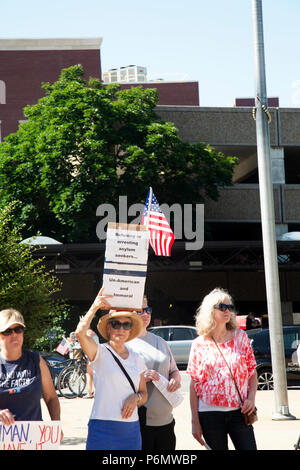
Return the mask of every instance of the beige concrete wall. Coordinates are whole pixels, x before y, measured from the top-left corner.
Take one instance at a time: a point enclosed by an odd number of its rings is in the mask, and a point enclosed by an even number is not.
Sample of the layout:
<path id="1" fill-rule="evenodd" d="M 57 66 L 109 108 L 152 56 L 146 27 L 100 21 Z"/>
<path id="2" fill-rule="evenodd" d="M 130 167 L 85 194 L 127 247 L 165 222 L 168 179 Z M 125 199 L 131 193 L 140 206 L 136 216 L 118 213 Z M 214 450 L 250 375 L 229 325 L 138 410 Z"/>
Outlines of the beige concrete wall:
<path id="1" fill-rule="evenodd" d="M 223 188 L 219 190 L 220 196 L 218 201 L 206 200 L 204 207 L 205 220 L 208 222 L 216 221 L 220 222 L 224 221 L 229 222 L 251 222 L 253 223 L 261 221 L 259 188 L 258 184 L 247 184 L 243 185 L 235 185 L 232 187 Z M 282 207 L 280 186 L 275 185 L 274 191 L 275 223 L 282 223 Z M 300 186 L 297 194 L 300 199 Z"/>
<path id="2" fill-rule="evenodd" d="M 255 122 L 252 115 L 252 107 L 213 108 L 201 107 L 158 106 L 157 111 L 163 120 L 173 122 L 179 130 L 179 134 L 182 139 L 191 143 L 200 142 L 205 142 L 214 145 L 240 145 L 251 146 L 256 145 L 256 129 Z M 272 146 L 279 146 L 278 133 L 278 113 L 275 108 L 270 109 L 272 120 L 270 126 L 270 140 Z M 300 126 L 300 112 L 296 115 Z"/>
<path id="3" fill-rule="evenodd" d="M 252 107 L 246 107 L 210 108 L 206 107 L 159 106 L 156 110 L 163 120 L 173 122 L 178 129 L 181 138 L 191 143 L 202 142 L 215 146 L 217 150 L 232 155 L 240 156 L 241 164 L 235 171 L 233 181 L 238 181 L 257 167 L 256 152 L 256 126 L 252 114 Z M 236 185 L 230 188 L 220 189 L 220 199 L 216 202 L 207 199 L 205 206 L 205 217 L 207 221 L 227 221 L 260 222 L 260 205 L 258 185 Z M 273 153 L 283 148 L 300 146 L 300 108 L 270 108 L 271 117 L 270 130 L 270 144 L 273 149 Z M 300 185 L 274 185 L 274 199 L 276 223 L 295 223 L 300 221 Z"/>
<path id="4" fill-rule="evenodd" d="M 280 146 L 300 146 L 300 108 L 280 108 L 278 112 L 278 130 Z"/>
<path id="5" fill-rule="evenodd" d="M 282 185 L 282 196 L 283 218 L 283 223 L 299 223 L 300 219 L 300 185 Z"/>

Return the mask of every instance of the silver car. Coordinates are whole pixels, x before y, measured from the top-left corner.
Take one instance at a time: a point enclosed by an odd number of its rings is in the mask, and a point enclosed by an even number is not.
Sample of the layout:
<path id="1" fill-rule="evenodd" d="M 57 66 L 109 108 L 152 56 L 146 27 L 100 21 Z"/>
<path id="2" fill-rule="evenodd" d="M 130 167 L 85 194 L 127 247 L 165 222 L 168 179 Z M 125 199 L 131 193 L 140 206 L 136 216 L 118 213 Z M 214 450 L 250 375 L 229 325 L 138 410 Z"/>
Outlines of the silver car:
<path id="1" fill-rule="evenodd" d="M 147 330 L 161 337 L 166 340 L 171 350 L 176 362 L 178 366 L 187 366 L 188 361 L 192 342 L 198 335 L 195 327 L 190 326 L 172 325 L 162 326 L 152 327 Z"/>

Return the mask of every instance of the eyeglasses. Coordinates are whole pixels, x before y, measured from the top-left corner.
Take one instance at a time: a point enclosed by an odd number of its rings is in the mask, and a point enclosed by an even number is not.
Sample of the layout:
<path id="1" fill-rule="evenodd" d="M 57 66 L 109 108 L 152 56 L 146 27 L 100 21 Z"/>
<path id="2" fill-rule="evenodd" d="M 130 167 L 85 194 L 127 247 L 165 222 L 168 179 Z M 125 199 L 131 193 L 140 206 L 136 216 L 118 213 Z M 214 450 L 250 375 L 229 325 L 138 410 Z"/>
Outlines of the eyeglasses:
<path id="1" fill-rule="evenodd" d="M 132 323 L 130 322 L 121 322 L 117 320 L 111 320 L 113 321 L 109 321 L 109 323 L 112 327 L 113 329 L 120 330 L 122 327 L 125 330 L 129 331 L 132 327 Z"/>
<path id="2" fill-rule="evenodd" d="M 22 326 L 17 326 L 13 328 L 9 328 L 2 332 L 1 333 L 5 336 L 10 336 L 14 331 L 17 334 L 23 333 L 25 328 Z"/>
<path id="3" fill-rule="evenodd" d="M 226 312 L 224 311 L 228 310 L 231 312 L 234 311 L 234 306 L 231 304 L 220 303 L 220 304 L 214 306 L 214 308 L 216 308 L 222 311 L 222 312 Z"/>

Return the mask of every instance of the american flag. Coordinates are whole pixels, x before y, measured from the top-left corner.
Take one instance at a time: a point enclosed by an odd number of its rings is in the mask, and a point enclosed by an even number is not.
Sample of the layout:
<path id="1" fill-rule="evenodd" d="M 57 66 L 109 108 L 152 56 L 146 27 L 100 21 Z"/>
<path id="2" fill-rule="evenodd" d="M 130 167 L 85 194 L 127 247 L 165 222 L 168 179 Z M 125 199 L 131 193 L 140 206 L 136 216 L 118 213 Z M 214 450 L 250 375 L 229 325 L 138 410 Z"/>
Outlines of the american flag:
<path id="1" fill-rule="evenodd" d="M 68 353 L 70 349 L 70 344 L 68 340 L 64 338 L 63 338 L 60 344 L 57 346 L 56 351 L 63 355 L 64 355 Z"/>
<path id="2" fill-rule="evenodd" d="M 160 208 L 157 200 L 155 196 L 152 191 L 151 187 L 148 192 L 147 199 L 145 204 L 143 213 L 142 218 L 142 224 L 147 226 L 149 231 L 150 239 L 150 243 L 157 256 L 170 256 L 171 250 L 172 245 L 175 239 L 174 234 L 171 229 L 166 218 Z"/>

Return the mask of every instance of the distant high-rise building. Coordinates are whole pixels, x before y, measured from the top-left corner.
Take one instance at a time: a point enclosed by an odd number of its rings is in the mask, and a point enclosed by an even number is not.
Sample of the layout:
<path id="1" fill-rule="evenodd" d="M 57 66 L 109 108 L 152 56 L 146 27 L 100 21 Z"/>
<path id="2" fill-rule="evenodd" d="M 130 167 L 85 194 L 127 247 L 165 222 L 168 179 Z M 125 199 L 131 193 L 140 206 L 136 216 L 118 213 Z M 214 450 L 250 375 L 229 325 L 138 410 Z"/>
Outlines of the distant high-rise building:
<path id="1" fill-rule="evenodd" d="M 132 82 L 136 83 L 143 82 L 147 82 L 147 71 L 146 67 L 139 66 L 135 65 L 128 65 L 128 66 L 111 69 L 103 73 L 103 79 L 104 83 L 128 83 Z"/>

